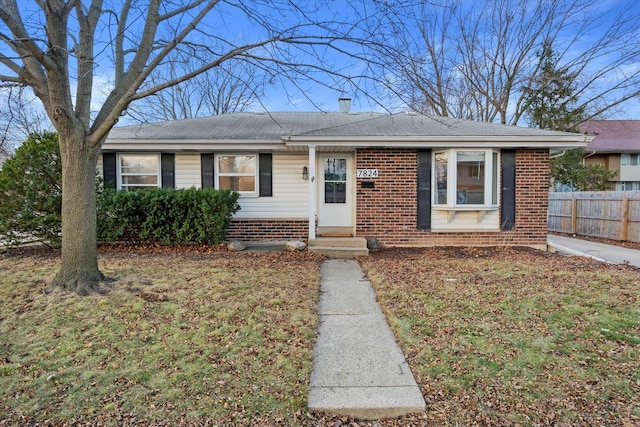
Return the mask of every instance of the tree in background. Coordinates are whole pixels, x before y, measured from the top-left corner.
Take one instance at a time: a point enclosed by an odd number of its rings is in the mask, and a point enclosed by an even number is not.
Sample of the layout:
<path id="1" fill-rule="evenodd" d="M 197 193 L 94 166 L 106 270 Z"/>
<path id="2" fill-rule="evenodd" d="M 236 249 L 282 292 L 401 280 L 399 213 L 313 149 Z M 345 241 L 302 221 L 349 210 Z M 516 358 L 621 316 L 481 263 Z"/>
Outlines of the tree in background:
<path id="1" fill-rule="evenodd" d="M 557 50 L 554 60 L 561 63 L 570 87 L 574 88 L 575 110 L 583 109 L 586 120 L 611 111 L 640 95 L 640 44 L 634 42 L 640 35 L 640 4 L 634 0 L 619 0 L 608 5 L 588 0 L 482 0 L 471 2 L 460 0 L 418 0 L 409 2 L 376 2 L 386 17 L 385 28 L 377 33 L 381 41 L 380 57 L 386 60 L 385 73 L 390 91 L 413 109 L 422 113 L 515 125 L 524 122 L 527 109 L 525 88 L 530 86 L 541 76 L 543 63 L 536 58 L 547 42 Z"/>
<path id="2" fill-rule="evenodd" d="M 300 88 L 312 81 L 342 89 L 348 86 L 356 93 L 361 78 L 366 77 L 370 66 L 362 60 L 371 35 L 376 29 L 357 16 L 362 13 L 370 14 L 366 3 L 350 2 L 339 11 L 331 12 L 332 1 L 300 2 L 292 0 L 258 0 L 250 2 L 221 2 L 217 0 L 115 0 L 111 2 L 100 0 L 54 0 L 27 2 L 1 0 L 0 8 L 0 82 L 29 87 L 41 102 L 58 135 L 62 168 L 62 244 L 61 267 L 53 282 L 56 286 L 82 294 L 95 292 L 104 275 L 98 270 L 97 255 L 95 172 L 100 149 L 111 129 L 132 103 L 175 86 L 234 60 L 260 70 L 270 78 Z M 179 51 L 202 61 L 193 70 L 172 76 L 167 72 L 158 74 L 158 81 L 151 81 L 154 70 L 167 70 L 173 53 Z M 105 99 L 92 112 L 99 78 L 105 75 L 109 77 L 101 89 L 106 91 Z"/>
<path id="3" fill-rule="evenodd" d="M 265 77 L 260 77 L 257 70 L 242 63 L 235 63 L 231 60 L 229 64 L 224 64 L 197 76 L 178 85 L 167 88 L 153 95 L 133 103 L 127 110 L 127 114 L 140 122 L 149 122 L 175 120 L 241 112 L 259 102 L 264 93 Z M 181 58 L 170 62 L 166 70 L 155 70 L 148 79 L 147 86 L 157 86 L 165 77 L 166 72 L 173 78 L 191 72 L 200 66 L 196 64 L 197 58 Z"/>
<path id="4" fill-rule="evenodd" d="M 62 170 L 57 134 L 50 132 L 46 132 L 39 134 L 31 134 L 25 142 L 5 162 L 0 172 L 0 239 L 13 245 L 27 240 L 37 239 L 54 246 L 60 246 L 62 195 L 61 183 L 62 179 Z"/>
<path id="5" fill-rule="evenodd" d="M 553 185 L 557 183 L 569 187 L 573 191 L 602 191 L 611 190 L 612 186 L 611 180 L 616 177 L 617 172 L 608 170 L 604 166 L 597 164 L 583 165 L 584 149 L 580 149 L 570 150 L 563 154 L 550 160 L 551 176 Z"/>
<path id="6" fill-rule="evenodd" d="M 585 106 L 577 107 L 576 86 L 576 76 L 566 68 L 558 68 L 558 59 L 550 42 L 544 42 L 541 51 L 538 55 L 540 72 L 523 90 L 523 110 L 528 122 L 529 126 L 541 129 L 556 130 L 572 132 L 577 132 L 577 125 L 584 121 L 585 111 Z"/>
<path id="7" fill-rule="evenodd" d="M 50 130 L 45 113 L 39 107 L 39 102 L 32 93 L 22 86 L 17 86 L 9 85 L 0 89 L 0 157 L 5 156 L 9 156 L 18 145 L 32 134 Z"/>
<path id="8" fill-rule="evenodd" d="M 585 120 L 585 106 L 577 106 L 576 88 L 576 76 L 566 68 L 558 67 L 557 56 L 550 42 L 545 42 L 538 54 L 540 72 L 524 90 L 524 113 L 528 120 L 530 126 L 542 129 L 573 132 L 578 132 L 577 125 Z M 607 170 L 604 166 L 595 164 L 586 166 L 583 161 L 584 155 L 584 149 L 575 149 L 550 159 L 550 177 L 553 185 L 559 184 L 567 186 L 576 191 L 603 191 L 611 188 L 611 180 L 616 177 L 616 172 Z"/>

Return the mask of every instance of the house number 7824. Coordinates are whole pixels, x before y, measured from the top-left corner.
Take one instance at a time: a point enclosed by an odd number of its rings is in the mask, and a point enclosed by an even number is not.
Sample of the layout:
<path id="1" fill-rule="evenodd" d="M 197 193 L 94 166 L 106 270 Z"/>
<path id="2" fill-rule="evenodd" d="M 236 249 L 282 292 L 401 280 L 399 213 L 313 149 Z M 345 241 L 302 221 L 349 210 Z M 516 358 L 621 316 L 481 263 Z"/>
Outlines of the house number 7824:
<path id="1" fill-rule="evenodd" d="M 378 176 L 378 169 L 357 169 L 357 178 L 377 178 Z"/>

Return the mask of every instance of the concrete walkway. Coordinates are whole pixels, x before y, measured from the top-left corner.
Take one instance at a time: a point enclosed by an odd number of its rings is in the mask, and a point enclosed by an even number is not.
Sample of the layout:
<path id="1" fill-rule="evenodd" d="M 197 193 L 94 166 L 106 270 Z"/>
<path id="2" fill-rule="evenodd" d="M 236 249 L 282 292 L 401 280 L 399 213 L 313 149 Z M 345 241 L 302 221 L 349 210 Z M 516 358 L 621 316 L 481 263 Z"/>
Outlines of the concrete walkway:
<path id="1" fill-rule="evenodd" d="M 314 363 L 310 386 L 310 393 L 308 402 L 309 410 L 350 416 L 360 419 L 379 419 L 426 411 L 426 404 L 419 388 L 377 302 L 370 282 L 366 279 L 358 263 L 353 260 L 334 260 L 323 261 L 321 272 L 319 311 L 320 321 L 318 338 L 314 350 Z"/>
<path id="2" fill-rule="evenodd" d="M 628 264 L 640 267 L 640 250 L 631 249 L 618 246 L 588 241 L 576 238 L 554 235 L 548 235 L 548 244 L 558 252 L 578 256 L 583 256 L 590 257 L 599 261 L 620 264 Z"/>

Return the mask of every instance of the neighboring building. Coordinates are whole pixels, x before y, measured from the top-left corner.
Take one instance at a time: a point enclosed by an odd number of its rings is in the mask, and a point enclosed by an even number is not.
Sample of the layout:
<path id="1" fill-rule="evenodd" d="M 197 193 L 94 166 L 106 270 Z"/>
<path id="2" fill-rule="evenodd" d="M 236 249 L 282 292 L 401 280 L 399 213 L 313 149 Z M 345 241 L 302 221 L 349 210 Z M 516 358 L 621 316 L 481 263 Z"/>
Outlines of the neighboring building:
<path id="1" fill-rule="evenodd" d="M 640 120 L 590 120 L 578 126 L 580 133 L 595 137 L 586 147 L 584 164 L 600 164 L 610 170 L 616 171 L 617 175 L 614 181 L 616 191 L 640 190 Z"/>
<path id="2" fill-rule="evenodd" d="M 196 119 L 114 128 L 103 147 L 99 168 L 106 182 L 120 189 L 151 187 L 204 187 L 229 188 L 240 192 L 241 210 L 234 216 L 228 238 L 247 240 L 314 239 L 318 236 L 355 236 L 376 239 L 385 246 L 451 246 L 522 245 L 542 248 L 546 246 L 549 166 L 549 150 L 584 147 L 590 138 L 583 135 L 427 116 L 416 114 L 290 112 L 286 113 L 238 113 Z"/>

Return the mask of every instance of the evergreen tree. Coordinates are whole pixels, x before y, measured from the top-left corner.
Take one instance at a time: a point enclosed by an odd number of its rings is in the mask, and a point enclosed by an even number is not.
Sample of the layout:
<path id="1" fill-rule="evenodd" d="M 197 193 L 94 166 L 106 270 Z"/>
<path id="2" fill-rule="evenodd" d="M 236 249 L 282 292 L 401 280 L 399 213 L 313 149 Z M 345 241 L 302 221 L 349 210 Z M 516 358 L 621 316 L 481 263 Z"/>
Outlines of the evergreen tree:
<path id="1" fill-rule="evenodd" d="M 34 133 L 5 161 L 0 170 L 0 239 L 12 245 L 27 240 L 37 239 L 56 246 L 60 245 L 62 193 L 61 187 L 62 171 L 57 133 L 44 132 L 40 134 Z"/>
<path id="2" fill-rule="evenodd" d="M 585 112 L 584 107 L 573 108 L 578 101 L 574 94 L 576 90 L 574 83 L 576 76 L 567 69 L 557 67 L 558 59 L 550 43 L 546 41 L 538 55 L 540 72 L 533 80 L 531 85 L 524 88 L 526 108 L 526 113 L 530 126 L 542 129 L 577 132 L 576 126 L 584 120 Z"/>
<path id="3" fill-rule="evenodd" d="M 524 88 L 526 107 L 526 113 L 530 126 L 542 129 L 573 132 L 577 132 L 577 125 L 585 119 L 585 107 L 575 107 L 577 100 L 575 94 L 576 88 L 574 84 L 576 76 L 567 69 L 558 66 L 557 56 L 549 42 L 544 42 L 542 50 L 538 55 L 540 71 L 530 86 Z M 552 158 L 550 162 L 552 183 L 558 183 L 569 186 L 575 191 L 603 191 L 611 188 L 611 181 L 615 176 L 617 172 L 610 171 L 600 165 L 583 165 L 584 149 L 568 150 L 564 155 Z"/>

